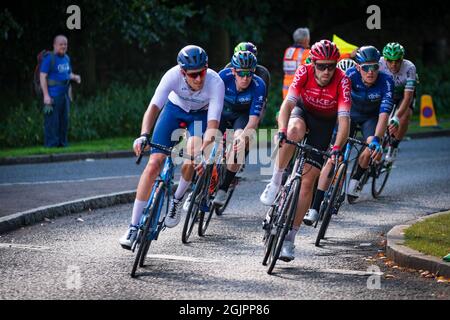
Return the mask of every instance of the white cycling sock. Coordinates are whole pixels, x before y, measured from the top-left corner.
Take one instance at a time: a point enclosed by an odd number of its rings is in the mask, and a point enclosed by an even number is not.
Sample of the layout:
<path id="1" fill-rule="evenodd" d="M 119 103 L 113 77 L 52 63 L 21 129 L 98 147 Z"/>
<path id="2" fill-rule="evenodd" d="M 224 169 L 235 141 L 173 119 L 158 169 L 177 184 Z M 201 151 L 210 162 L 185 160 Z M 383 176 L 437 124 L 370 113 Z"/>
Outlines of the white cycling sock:
<path id="1" fill-rule="evenodd" d="M 288 233 L 285 238 L 286 241 L 294 242 L 295 241 L 295 237 L 299 229 L 299 227 L 293 227 Z"/>
<path id="2" fill-rule="evenodd" d="M 186 181 L 181 175 L 180 180 L 177 189 L 174 195 L 174 198 L 180 200 L 182 199 L 185 193 L 189 187 L 191 183 L 191 181 Z"/>
<path id="3" fill-rule="evenodd" d="M 147 201 L 142 201 L 135 199 L 132 216 L 131 223 L 133 225 L 138 225 L 144 209 L 147 204 Z"/>
<path id="4" fill-rule="evenodd" d="M 284 171 L 284 169 L 280 169 L 279 170 L 278 165 L 275 164 L 273 174 L 271 179 L 271 183 L 276 185 L 279 186 L 281 185 L 283 175 Z"/>

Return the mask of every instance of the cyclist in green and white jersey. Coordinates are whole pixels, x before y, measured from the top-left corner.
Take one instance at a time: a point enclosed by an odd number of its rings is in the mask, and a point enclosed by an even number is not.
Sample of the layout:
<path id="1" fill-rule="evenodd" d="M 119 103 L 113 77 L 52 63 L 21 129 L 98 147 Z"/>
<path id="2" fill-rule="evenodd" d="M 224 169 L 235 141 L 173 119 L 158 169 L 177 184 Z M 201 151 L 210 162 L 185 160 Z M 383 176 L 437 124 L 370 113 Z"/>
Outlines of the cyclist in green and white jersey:
<path id="1" fill-rule="evenodd" d="M 415 100 L 415 92 L 417 81 L 416 67 L 411 61 L 404 59 L 405 50 L 403 46 L 395 42 L 391 42 L 386 45 L 383 50 L 383 55 L 379 60 L 380 70 L 392 76 L 395 84 L 394 95 L 394 102 L 396 106 L 395 114 L 391 119 L 389 123 L 389 132 L 394 135 L 395 139 L 392 143 L 393 150 L 392 154 L 386 154 L 386 160 L 392 162 L 395 160 L 398 150 L 398 146 L 408 130 L 408 126 L 412 116 Z"/>

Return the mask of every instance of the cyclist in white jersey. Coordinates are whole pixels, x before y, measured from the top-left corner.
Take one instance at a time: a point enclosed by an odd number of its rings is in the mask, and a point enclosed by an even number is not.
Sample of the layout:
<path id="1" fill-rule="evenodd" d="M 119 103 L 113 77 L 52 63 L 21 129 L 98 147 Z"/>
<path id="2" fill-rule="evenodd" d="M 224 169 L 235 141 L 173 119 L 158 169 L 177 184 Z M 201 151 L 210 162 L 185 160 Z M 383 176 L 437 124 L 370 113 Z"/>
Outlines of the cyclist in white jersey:
<path id="1" fill-rule="evenodd" d="M 392 143 L 393 150 L 392 154 L 386 154 L 386 161 L 394 161 L 398 151 L 398 145 L 405 135 L 407 131 L 413 113 L 414 105 L 415 92 L 417 81 L 416 67 L 412 62 L 403 58 L 405 53 L 403 46 L 398 43 L 393 42 L 387 44 L 383 50 L 383 57 L 381 57 L 379 62 L 380 66 L 380 70 L 392 76 L 395 84 L 394 95 L 394 102 L 396 106 L 396 110 L 395 115 L 391 118 L 389 127 L 390 133 L 394 135 L 395 139 Z"/>
<path id="2" fill-rule="evenodd" d="M 178 65 L 168 70 L 162 78 L 144 115 L 142 125 L 141 136 L 134 141 L 133 148 L 137 156 L 140 152 L 141 145 L 149 136 L 151 130 L 154 126 L 151 142 L 157 144 L 170 147 L 177 143 L 182 133 L 175 131 L 184 125 L 189 133 L 187 144 L 187 154 L 196 156 L 210 144 L 218 129 L 224 100 L 224 83 L 216 72 L 208 68 L 208 58 L 206 52 L 198 46 L 188 45 L 180 51 L 177 59 Z M 149 161 L 139 181 L 130 226 L 119 242 L 123 248 L 130 249 L 136 237 L 138 225 L 143 211 L 150 196 L 152 185 L 162 169 L 166 156 L 160 149 L 152 148 Z M 190 184 L 194 173 L 194 165 L 190 160 L 186 160 L 181 169 L 181 177 L 165 221 L 166 227 L 174 227 L 179 223 L 181 216 L 178 208 L 184 195 Z"/>

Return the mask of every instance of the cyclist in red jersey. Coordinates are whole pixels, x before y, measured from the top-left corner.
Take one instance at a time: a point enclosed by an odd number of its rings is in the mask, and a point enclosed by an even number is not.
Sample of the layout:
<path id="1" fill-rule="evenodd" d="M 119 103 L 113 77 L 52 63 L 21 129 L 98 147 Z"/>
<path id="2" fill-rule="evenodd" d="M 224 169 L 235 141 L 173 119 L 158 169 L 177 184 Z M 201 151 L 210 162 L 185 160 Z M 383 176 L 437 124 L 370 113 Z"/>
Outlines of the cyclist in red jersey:
<path id="1" fill-rule="evenodd" d="M 311 64 L 298 66 L 294 80 L 289 89 L 288 94 L 281 106 L 278 121 L 278 141 L 281 147 L 275 164 L 271 181 L 266 187 L 260 198 L 261 202 L 266 205 L 272 205 L 281 186 L 283 172 L 293 155 L 296 147 L 282 142 L 286 139 L 300 142 L 304 137 L 307 130 L 309 135 L 306 143 L 320 150 L 326 151 L 331 140 L 334 127 L 338 118 L 339 127 L 335 144 L 332 149 L 333 161 L 337 158 L 349 135 L 351 98 L 351 81 L 340 69 L 336 69 L 337 62 L 340 56 L 339 51 L 335 44 L 328 40 L 321 40 L 313 45 L 310 52 Z M 317 156 L 312 156 L 306 162 L 302 178 L 299 200 L 292 230 L 287 235 L 280 255 L 280 259 L 288 262 L 294 259 L 294 240 L 305 214 L 311 203 L 316 180 L 319 176 L 324 159 Z"/>

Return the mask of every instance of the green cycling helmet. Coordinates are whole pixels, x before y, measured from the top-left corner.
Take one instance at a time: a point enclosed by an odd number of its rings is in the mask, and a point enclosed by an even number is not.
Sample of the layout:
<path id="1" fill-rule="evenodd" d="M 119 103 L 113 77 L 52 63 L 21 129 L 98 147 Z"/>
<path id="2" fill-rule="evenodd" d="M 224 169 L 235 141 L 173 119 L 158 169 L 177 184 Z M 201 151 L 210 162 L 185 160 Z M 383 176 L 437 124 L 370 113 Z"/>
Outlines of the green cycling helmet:
<path id="1" fill-rule="evenodd" d="M 248 51 L 252 52 L 256 57 L 257 55 L 257 48 L 253 43 L 249 42 L 240 42 L 234 49 L 234 53 L 236 53 L 240 51 Z"/>
<path id="2" fill-rule="evenodd" d="M 404 47 L 398 43 L 394 42 L 391 42 L 386 45 L 383 50 L 383 56 L 385 59 L 392 60 L 396 60 L 403 59 L 403 57 L 405 53 Z"/>

